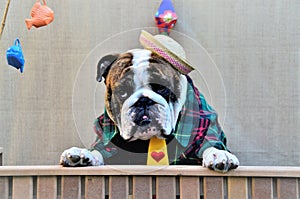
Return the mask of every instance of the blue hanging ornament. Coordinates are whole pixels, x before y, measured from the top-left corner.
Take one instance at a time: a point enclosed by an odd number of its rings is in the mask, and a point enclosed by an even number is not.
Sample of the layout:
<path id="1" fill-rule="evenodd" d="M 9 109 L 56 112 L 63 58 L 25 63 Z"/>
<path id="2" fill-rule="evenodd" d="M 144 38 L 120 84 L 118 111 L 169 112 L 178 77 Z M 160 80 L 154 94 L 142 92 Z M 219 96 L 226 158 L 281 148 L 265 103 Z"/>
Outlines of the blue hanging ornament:
<path id="1" fill-rule="evenodd" d="M 169 35 L 171 30 L 175 25 L 177 21 L 177 16 L 176 14 L 173 6 L 171 0 L 162 0 L 162 1 L 155 16 L 156 22 L 156 24 L 159 30 L 159 33 L 162 34 Z"/>
<path id="2" fill-rule="evenodd" d="M 14 40 L 14 45 L 13 45 L 7 49 L 6 54 L 8 64 L 16 68 L 16 69 L 20 69 L 20 72 L 23 73 L 25 60 L 24 59 L 20 42 L 18 38 Z"/>

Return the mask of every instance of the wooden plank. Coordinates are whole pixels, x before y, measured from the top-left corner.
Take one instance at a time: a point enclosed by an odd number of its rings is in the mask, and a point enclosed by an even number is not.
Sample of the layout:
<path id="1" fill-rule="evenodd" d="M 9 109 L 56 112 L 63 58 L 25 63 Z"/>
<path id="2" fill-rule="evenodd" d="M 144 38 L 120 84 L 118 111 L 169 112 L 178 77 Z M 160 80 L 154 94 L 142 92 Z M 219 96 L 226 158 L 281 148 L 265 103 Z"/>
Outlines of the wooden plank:
<path id="1" fill-rule="evenodd" d="M 9 193 L 9 182 L 8 177 L 0 177 L 0 187 L 1 199 L 8 199 Z"/>
<path id="2" fill-rule="evenodd" d="M 63 176 L 61 180 L 61 198 L 66 199 L 77 199 L 81 198 L 81 180 L 80 176 Z"/>
<path id="3" fill-rule="evenodd" d="M 40 199 L 53 199 L 57 198 L 57 178 L 54 176 L 39 176 L 37 179 L 37 198 Z"/>
<path id="4" fill-rule="evenodd" d="M 205 199 L 218 198 L 224 198 L 224 191 L 223 187 L 224 187 L 223 177 L 204 177 L 204 182 L 203 180 L 204 186 L 204 197 Z"/>
<path id="5" fill-rule="evenodd" d="M 133 198 L 137 198 L 150 199 L 152 198 L 152 177 L 146 176 L 147 177 L 138 176 L 134 176 L 133 179 Z"/>
<path id="6" fill-rule="evenodd" d="M 252 198 L 255 199 L 271 199 L 273 195 L 273 189 L 272 182 L 272 178 L 253 178 L 252 181 Z"/>
<path id="7" fill-rule="evenodd" d="M 147 175 L 170 176 L 225 176 L 248 177 L 300 177 L 300 167 L 279 167 L 247 166 L 241 166 L 234 170 L 228 172 L 224 174 L 223 173 L 215 172 L 203 167 L 199 166 L 185 166 L 181 165 L 165 167 L 138 165 L 121 165 L 94 167 L 71 168 L 67 168 L 60 166 L 50 166 L 0 166 L 0 176 L 43 176 L 54 175 L 58 176 L 91 175 L 104 175 L 108 176 L 117 175 L 133 175 L 131 176 L 140 175 Z"/>
<path id="8" fill-rule="evenodd" d="M 247 178 L 245 177 L 228 177 L 228 199 L 245 198 L 247 198 L 248 194 L 247 182 Z"/>
<path id="9" fill-rule="evenodd" d="M 33 181 L 32 177 L 25 177 L 21 176 L 23 177 L 13 177 L 12 197 L 14 199 L 18 199 L 22 198 L 31 199 L 33 198 Z"/>
<path id="10" fill-rule="evenodd" d="M 199 199 L 200 197 L 200 187 L 199 177 L 180 177 L 180 195 L 182 199 Z"/>
<path id="11" fill-rule="evenodd" d="M 109 193 L 110 199 L 119 199 L 124 198 L 124 199 L 128 198 L 129 192 L 129 188 L 128 177 L 126 176 L 113 176 L 109 177 Z"/>
<path id="12" fill-rule="evenodd" d="M 176 198 L 176 178 L 174 177 L 169 177 L 161 176 L 156 178 L 156 197 L 160 199 L 163 199 Z"/>
<path id="13" fill-rule="evenodd" d="M 298 197 L 298 179 L 296 178 L 278 178 L 277 181 L 277 193 L 278 199 L 297 199 Z"/>
<path id="14" fill-rule="evenodd" d="M 85 198 L 91 198 L 104 199 L 105 197 L 105 181 L 104 177 L 100 176 L 86 176 L 85 179 Z"/>

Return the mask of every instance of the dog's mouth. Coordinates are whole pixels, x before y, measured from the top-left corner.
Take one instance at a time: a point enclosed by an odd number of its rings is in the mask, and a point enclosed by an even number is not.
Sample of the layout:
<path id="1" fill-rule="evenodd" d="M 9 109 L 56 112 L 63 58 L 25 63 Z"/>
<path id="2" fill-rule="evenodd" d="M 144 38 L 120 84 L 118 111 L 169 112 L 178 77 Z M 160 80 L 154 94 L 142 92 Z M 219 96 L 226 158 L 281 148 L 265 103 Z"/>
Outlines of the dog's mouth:
<path id="1" fill-rule="evenodd" d="M 162 129 L 160 129 L 156 127 L 150 126 L 147 127 L 149 128 L 144 128 L 146 129 L 142 130 L 141 129 L 137 131 L 133 134 L 132 135 L 128 140 L 129 141 L 133 141 L 138 139 L 142 140 L 146 140 L 150 139 L 155 136 L 160 138 L 164 138 L 166 136 L 162 133 L 166 132 Z"/>
<path id="2" fill-rule="evenodd" d="M 134 120 L 134 124 L 135 123 L 139 126 L 145 126 L 149 125 L 152 121 L 152 119 L 150 119 L 148 115 L 142 113 L 138 115 L 143 115 L 135 118 L 137 119 Z"/>

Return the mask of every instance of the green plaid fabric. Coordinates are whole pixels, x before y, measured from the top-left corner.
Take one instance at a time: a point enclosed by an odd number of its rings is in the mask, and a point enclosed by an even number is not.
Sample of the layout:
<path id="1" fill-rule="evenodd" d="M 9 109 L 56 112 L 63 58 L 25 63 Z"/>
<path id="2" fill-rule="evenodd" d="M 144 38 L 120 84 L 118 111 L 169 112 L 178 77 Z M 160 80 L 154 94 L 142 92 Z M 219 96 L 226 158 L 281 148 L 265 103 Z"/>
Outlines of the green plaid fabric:
<path id="1" fill-rule="evenodd" d="M 177 143 L 171 145 L 173 146 L 172 150 L 168 147 L 169 158 L 170 164 L 201 164 L 202 160 L 202 154 L 204 150 L 210 147 L 215 147 L 219 149 L 229 151 L 226 145 L 226 137 L 218 122 L 217 114 L 212 107 L 208 105 L 203 95 L 199 93 L 198 89 L 194 85 L 191 79 L 187 75 L 188 85 L 187 96 L 186 101 L 180 113 L 174 134 L 173 135 Z M 118 129 L 111 119 L 110 120 L 105 110 L 103 114 L 98 118 L 97 118 L 94 124 L 94 129 L 97 135 L 96 141 L 91 146 L 90 150 L 98 150 L 103 155 L 104 159 L 112 157 L 118 153 L 118 148 L 109 146 L 109 142 L 113 139 L 115 135 L 119 133 Z"/>

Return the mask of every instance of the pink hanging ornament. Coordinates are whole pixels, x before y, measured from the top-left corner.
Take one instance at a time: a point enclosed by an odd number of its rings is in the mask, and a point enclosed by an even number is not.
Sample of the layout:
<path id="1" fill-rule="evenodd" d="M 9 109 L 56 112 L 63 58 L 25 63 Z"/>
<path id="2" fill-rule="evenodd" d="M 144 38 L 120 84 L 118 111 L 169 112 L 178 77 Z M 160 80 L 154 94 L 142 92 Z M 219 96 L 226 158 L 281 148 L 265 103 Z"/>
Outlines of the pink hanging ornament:
<path id="1" fill-rule="evenodd" d="M 169 34 L 171 30 L 175 25 L 177 21 L 177 16 L 176 14 L 173 6 L 171 0 L 162 0 L 162 1 L 155 16 L 157 26 L 159 30 L 160 34 L 164 34 L 169 35 Z"/>

